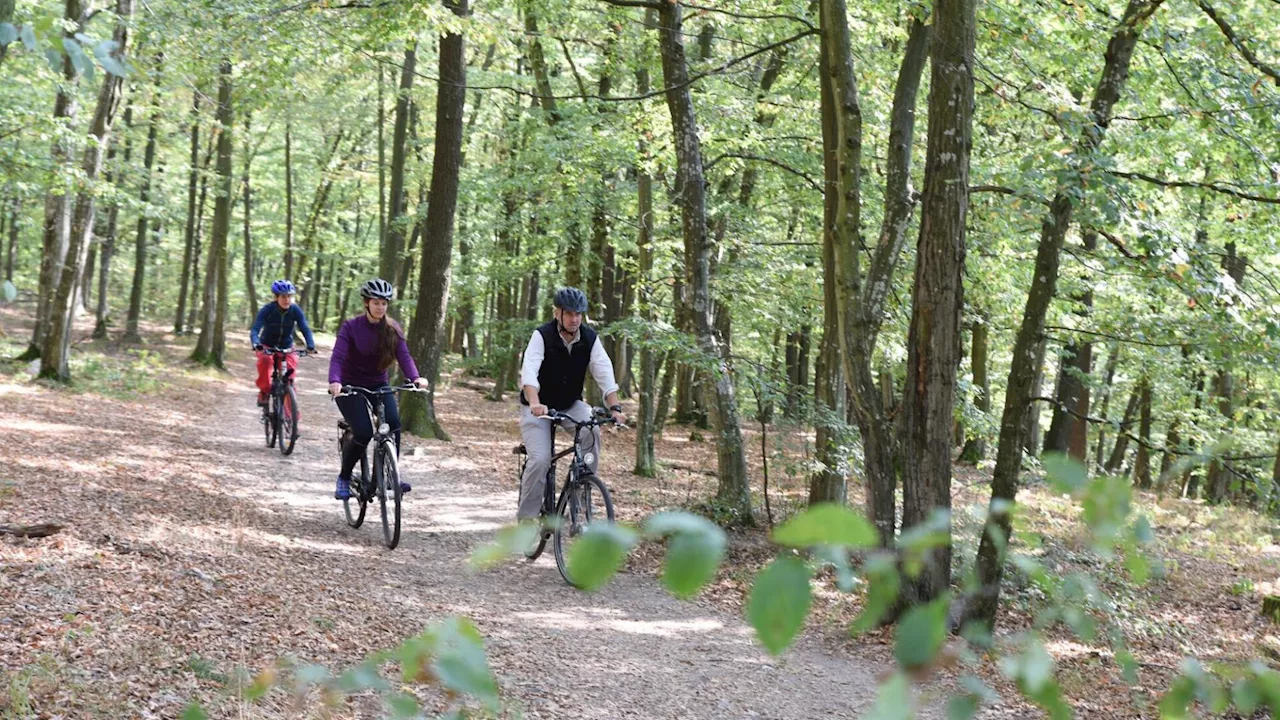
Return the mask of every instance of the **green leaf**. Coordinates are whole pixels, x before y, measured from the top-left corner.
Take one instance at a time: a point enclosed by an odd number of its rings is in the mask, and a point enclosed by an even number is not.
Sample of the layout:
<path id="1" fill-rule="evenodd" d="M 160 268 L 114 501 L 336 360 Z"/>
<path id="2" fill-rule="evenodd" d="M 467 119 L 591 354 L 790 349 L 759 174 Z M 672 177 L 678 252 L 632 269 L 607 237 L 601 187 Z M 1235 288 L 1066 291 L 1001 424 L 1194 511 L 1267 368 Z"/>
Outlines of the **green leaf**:
<path id="1" fill-rule="evenodd" d="M 51 70 L 56 74 L 62 74 L 63 58 L 63 54 L 51 47 L 45 49 L 45 56 Z"/>
<path id="2" fill-rule="evenodd" d="M 972 695 L 964 695 L 962 696 L 953 696 L 948 700 L 947 707 L 947 716 L 948 720 L 969 720 L 976 715 L 979 705 L 979 699 Z"/>
<path id="3" fill-rule="evenodd" d="M 662 574 L 663 583 L 672 594 L 681 599 L 686 599 L 696 595 L 699 590 L 714 578 L 718 567 L 724 556 L 724 544 L 717 545 L 708 541 L 706 536 L 687 533 L 678 533 L 668 541 L 666 558 Z"/>
<path id="4" fill-rule="evenodd" d="M 896 632 L 895 654 L 900 665 L 907 669 L 915 669 L 930 664 L 942 646 L 947 634 L 947 613 L 951 596 L 945 592 L 942 596 L 927 604 L 914 607 L 907 611 L 899 623 Z"/>
<path id="5" fill-rule="evenodd" d="M 879 686 L 876 702 L 864 717 L 870 720 L 909 720 L 914 717 L 914 713 L 909 690 L 910 686 L 907 676 L 901 672 L 897 672 Z"/>
<path id="6" fill-rule="evenodd" d="M 704 517 L 691 513 L 679 511 L 668 511 L 655 514 L 646 520 L 644 528 L 645 535 L 652 539 L 658 539 L 678 533 L 703 534 L 709 534 L 724 537 L 724 533 L 722 529 Z"/>
<path id="7" fill-rule="evenodd" d="M 295 676 L 297 681 L 304 686 L 319 684 L 329 679 L 330 675 L 329 671 L 326 667 L 316 664 L 307 664 L 297 669 Z"/>
<path id="8" fill-rule="evenodd" d="M 85 53 L 79 43 L 72 38 L 63 38 L 62 43 L 64 49 L 78 72 L 84 76 L 87 81 L 93 81 L 95 72 L 94 65 Z"/>
<path id="9" fill-rule="evenodd" d="M 13 302 L 17 296 L 17 288 L 11 281 L 5 280 L 2 287 L 3 295 L 6 302 Z"/>
<path id="10" fill-rule="evenodd" d="M 30 23 L 25 23 L 20 30 L 20 36 L 24 44 L 30 52 L 35 52 L 37 49 L 37 41 L 33 27 Z"/>
<path id="11" fill-rule="evenodd" d="M 5 23 L 0 23 L 0 46 L 7 45 L 18 39 L 18 32 L 15 26 L 7 22 Z"/>
<path id="12" fill-rule="evenodd" d="M 405 693 L 399 693 L 388 698 L 387 704 L 392 713 L 392 718 L 403 719 L 415 718 L 419 716 L 421 708 L 415 698 Z"/>
<path id="13" fill-rule="evenodd" d="M 859 635 L 877 627 L 898 600 L 900 585 L 900 576 L 892 556 L 885 554 L 878 554 L 871 557 L 864 566 L 864 572 L 869 581 L 869 586 L 862 610 L 850 629 L 851 635 Z"/>
<path id="14" fill-rule="evenodd" d="M 180 720 L 207 720 L 208 716 L 201 706 L 198 702 L 193 702 L 185 709 Z"/>
<path id="15" fill-rule="evenodd" d="M 494 542 L 486 544 L 474 550 L 469 559 L 469 566 L 474 570 L 488 569 L 500 563 L 509 556 L 522 553 L 538 539 L 539 529 L 535 523 L 523 523 L 516 525 L 506 526 L 498 531 Z"/>
<path id="16" fill-rule="evenodd" d="M 465 619 L 450 618 L 436 630 L 437 657 L 432 667 L 443 684 L 454 691 L 475 697 L 491 707 L 496 707 L 498 702 L 496 681 L 488 665 L 480 635 L 475 626 Z"/>
<path id="17" fill-rule="evenodd" d="M 756 631 L 759 639 L 769 653 L 777 656 L 790 645 L 802 627 L 810 608 L 811 600 L 810 573 L 808 567 L 798 558 L 788 555 L 775 558 L 756 578 L 749 598 L 747 611 L 748 621 Z"/>
<path id="18" fill-rule="evenodd" d="M 128 68 L 112 54 L 118 49 L 118 44 L 113 40 L 105 40 L 96 44 L 94 48 L 94 54 L 100 64 L 107 72 L 122 78 L 128 76 Z"/>
<path id="19" fill-rule="evenodd" d="M 611 522 L 595 522 L 586 527 L 579 539 L 570 550 L 568 561 L 569 574 L 580 588 L 587 591 L 593 591 L 605 585 L 619 569 L 626 555 L 637 541 L 637 534 L 632 530 Z"/>
<path id="20" fill-rule="evenodd" d="M 1067 494 L 1073 494 L 1085 486 L 1088 481 L 1088 472 L 1084 465 L 1073 458 L 1061 453 L 1047 453 L 1042 457 L 1041 461 L 1046 473 L 1046 477 L 1057 491 Z"/>
<path id="21" fill-rule="evenodd" d="M 804 548 L 820 545 L 834 545 L 861 548 L 875 547 L 878 543 L 878 533 L 872 524 L 846 505 L 834 503 L 824 503 L 814 506 L 797 516 L 792 518 L 773 532 L 773 541 L 789 547 Z"/>

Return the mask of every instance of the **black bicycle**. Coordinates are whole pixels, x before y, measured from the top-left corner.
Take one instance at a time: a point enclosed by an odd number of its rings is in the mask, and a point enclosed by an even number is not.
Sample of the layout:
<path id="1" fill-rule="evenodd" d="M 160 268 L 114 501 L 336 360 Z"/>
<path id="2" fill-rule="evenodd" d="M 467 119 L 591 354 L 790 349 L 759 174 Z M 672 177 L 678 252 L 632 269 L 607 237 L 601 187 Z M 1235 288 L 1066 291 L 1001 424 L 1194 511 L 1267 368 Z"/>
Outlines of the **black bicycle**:
<path id="1" fill-rule="evenodd" d="M 292 453 L 298 436 L 298 425 L 299 415 L 297 395 L 294 386 L 294 370 L 287 367 L 286 356 L 292 353 L 299 357 L 307 357 L 309 351 L 263 346 L 262 351 L 271 354 L 273 359 L 273 370 L 271 388 L 267 405 L 263 406 L 261 419 L 267 447 L 278 447 L 282 455 L 287 456 Z"/>
<path id="2" fill-rule="evenodd" d="M 427 392 L 412 383 L 396 387 L 384 387 L 373 391 L 354 386 L 344 385 L 334 399 L 360 394 L 368 403 L 374 434 L 371 444 L 373 448 L 372 476 L 367 452 L 360 458 L 358 475 L 353 472 L 350 484 L 350 497 L 343 501 L 347 524 L 353 528 L 359 528 L 364 520 L 367 506 L 376 496 L 380 504 L 384 541 L 388 549 L 395 549 L 400 539 L 402 493 L 394 434 L 383 416 L 383 396 L 402 391 Z M 346 443 L 352 441 L 352 430 L 344 418 L 338 421 L 338 447 L 340 459 Z"/>
<path id="3" fill-rule="evenodd" d="M 545 479 L 541 516 L 557 520 L 547 523 L 536 542 L 525 554 L 530 561 L 536 560 L 542 553 L 549 537 L 554 535 L 554 553 L 558 569 L 565 581 L 575 587 L 580 587 L 570 575 L 567 563 L 570 545 L 589 530 L 591 523 L 600 521 L 613 522 L 615 518 L 614 508 L 608 487 L 590 470 L 589 459 L 581 449 L 581 433 L 604 425 L 617 424 L 607 410 L 596 407 L 588 420 L 580 422 L 566 414 L 551 409 L 544 417 L 551 423 L 549 429 L 552 433 L 552 460 Z M 555 430 L 559 426 L 574 427 L 574 439 L 571 447 L 555 453 Z M 555 473 L 557 460 L 571 455 L 572 459 L 561 493 L 556 498 Z M 523 443 L 513 451 L 520 456 L 518 478 L 523 478 L 528 453 Z"/>

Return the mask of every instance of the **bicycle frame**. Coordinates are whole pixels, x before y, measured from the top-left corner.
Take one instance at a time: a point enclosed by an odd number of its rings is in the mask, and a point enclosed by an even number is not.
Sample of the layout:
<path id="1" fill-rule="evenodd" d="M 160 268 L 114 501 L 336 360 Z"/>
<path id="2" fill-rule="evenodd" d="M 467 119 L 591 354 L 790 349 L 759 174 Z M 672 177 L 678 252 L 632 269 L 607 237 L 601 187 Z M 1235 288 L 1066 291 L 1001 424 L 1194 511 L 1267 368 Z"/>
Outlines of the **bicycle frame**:
<path id="1" fill-rule="evenodd" d="M 558 504 L 555 485 L 555 474 L 557 462 L 563 458 L 573 454 L 573 459 L 570 465 L 562 491 L 570 485 L 571 479 L 577 478 L 590 471 L 582 455 L 580 437 L 583 430 L 592 430 L 602 423 L 595 421 L 580 423 L 566 415 L 558 414 L 551 417 L 552 425 L 550 426 L 552 447 L 552 456 L 545 480 L 543 506 L 548 515 L 554 514 Z M 555 449 L 556 432 L 563 422 L 574 423 L 574 438 L 570 447 L 557 453 Z"/>

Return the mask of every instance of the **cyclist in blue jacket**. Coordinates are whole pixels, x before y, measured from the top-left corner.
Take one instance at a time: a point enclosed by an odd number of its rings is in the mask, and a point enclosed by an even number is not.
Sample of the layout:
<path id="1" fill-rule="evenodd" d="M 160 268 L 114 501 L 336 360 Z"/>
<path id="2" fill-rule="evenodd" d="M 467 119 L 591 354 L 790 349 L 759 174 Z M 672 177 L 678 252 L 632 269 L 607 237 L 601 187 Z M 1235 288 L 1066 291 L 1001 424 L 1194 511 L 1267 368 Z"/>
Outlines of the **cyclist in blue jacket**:
<path id="1" fill-rule="evenodd" d="M 264 351 L 264 347 L 282 349 L 292 348 L 295 324 L 301 331 L 305 339 L 308 351 L 315 352 L 315 342 L 301 306 L 292 303 L 296 288 L 288 279 L 279 279 L 272 283 L 272 289 L 275 299 L 261 308 L 250 330 L 250 341 L 257 354 L 257 368 L 258 406 L 265 406 L 270 392 L 273 366 L 272 354 Z M 290 353 L 285 356 L 288 369 L 297 370 L 297 355 Z"/>

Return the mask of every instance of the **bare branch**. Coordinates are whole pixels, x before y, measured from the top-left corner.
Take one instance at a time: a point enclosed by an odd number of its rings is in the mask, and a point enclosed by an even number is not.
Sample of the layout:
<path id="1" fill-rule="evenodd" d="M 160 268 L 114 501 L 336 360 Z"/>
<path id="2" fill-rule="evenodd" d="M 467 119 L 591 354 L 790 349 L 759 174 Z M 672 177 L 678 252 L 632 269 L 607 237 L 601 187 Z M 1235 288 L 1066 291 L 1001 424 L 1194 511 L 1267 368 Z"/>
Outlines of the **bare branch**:
<path id="1" fill-rule="evenodd" d="M 1196 0 L 1199 6 L 1215 23 L 1231 43 L 1249 64 L 1263 73 L 1269 76 L 1280 86 L 1280 71 L 1261 61 L 1243 42 L 1236 34 L 1226 20 L 1220 16 L 1207 0 Z"/>
<path id="2" fill-rule="evenodd" d="M 708 170 L 721 160 L 728 158 L 734 158 L 746 160 L 765 162 L 801 178 L 820 194 L 823 190 L 821 184 L 804 172 L 772 158 L 742 153 L 724 153 L 711 160 L 704 165 L 704 171 Z"/>
<path id="3" fill-rule="evenodd" d="M 1034 195 L 1027 192 L 1003 186 L 995 185 L 978 185 L 969 187 L 969 193 L 992 193 L 1012 196 L 1030 201 L 1047 206 L 1050 204 L 1045 198 Z"/>
<path id="4" fill-rule="evenodd" d="M 1134 253 L 1127 248 L 1123 241 L 1111 233 L 1103 229 L 1095 227 L 1090 227 L 1089 229 L 1101 235 L 1111 244 L 1115 247 L 1127 258 L 1133 260 L 1146 260 L 1150 258 L 1147 254 L 1139 255 Z"/>
<path id="5" fill-rule="evenodd" d="M 634 7 L 658 10 L 662 10 L 662 3 L 649 0 L 601 0 L 608 4 L 620 7 Z"/>
<path id="6" fill-rule="evenodd" d="M 740 19 L 763 20 L 783 19 L 802 24 L 813 31 L 817 29 L 810 21 L 794 15 L 784 14 L 755 14 L 735 12 L 713 7 L 682 3 L 684 7 L 695 10 L 720 14 Z"/>
<path id="7" fill-rule="evenodd" d="M 1249 193 L 1227 186 L 1218 183 L 1175 180 L 1166 180 L 1141 173 L 1110 170 L 1109 173 L 1114 176 L 1132 180 L 1139 180 L 1164 187 L 1171 188 L 1188 188 L 1205 189 L 1250 201 L 1273 204 L 1280 204 L 1280 198 L 1257 195 Z"/>

